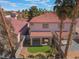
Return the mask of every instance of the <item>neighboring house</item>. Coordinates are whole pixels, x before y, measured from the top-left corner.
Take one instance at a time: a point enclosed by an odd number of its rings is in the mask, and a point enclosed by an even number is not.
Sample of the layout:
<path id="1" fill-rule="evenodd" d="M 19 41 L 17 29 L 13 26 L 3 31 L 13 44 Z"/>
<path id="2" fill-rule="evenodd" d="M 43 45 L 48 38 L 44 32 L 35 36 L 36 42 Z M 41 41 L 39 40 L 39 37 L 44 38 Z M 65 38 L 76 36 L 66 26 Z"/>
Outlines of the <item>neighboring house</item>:
<path id="1" fill-rule="evenodd" d="M 17 20 L 18 13 L 15 11 L 11 11 L 11 14 L 7 15 L 4 16 L 8 19 L 16 19 Z"/>
<path id="2" fill-rule="evenodd" d="M 31 45 L 47 45 L 52 43 L 53 36 L 53 32 L 59 32 L 60 30 L 60 21 L 56 14 L 57 13 L 51 12 L 53 13 L 46 13 L 42 15 L 35 17 L 30 21 L 30 36 L 31 40 L 30 38 L 31 42 Z M 71 21 L 68 19 L 66 19 L 63 24 L 63 32 L 68 32 L 70 27 Z"/>
<path id="3" fill-rule="evenodd" d="M 12 11 L 11 14 L 11 18 L 16 19 L 17 19 L 18 13 L 16 11 Z"/>
<path id="4" fill-rule="evenodd" d="M 21 37 L 22 36 L 26 36 L 28 33 L 28 22 L 27 22 L 24 20 L 19 20 L 13 19 L 12 18 L 11 23 L 14 29 L 14 31 L 13 31 L 16 35 L 18 40 L 16 41 L 19 42 L 22 40 Z"/>

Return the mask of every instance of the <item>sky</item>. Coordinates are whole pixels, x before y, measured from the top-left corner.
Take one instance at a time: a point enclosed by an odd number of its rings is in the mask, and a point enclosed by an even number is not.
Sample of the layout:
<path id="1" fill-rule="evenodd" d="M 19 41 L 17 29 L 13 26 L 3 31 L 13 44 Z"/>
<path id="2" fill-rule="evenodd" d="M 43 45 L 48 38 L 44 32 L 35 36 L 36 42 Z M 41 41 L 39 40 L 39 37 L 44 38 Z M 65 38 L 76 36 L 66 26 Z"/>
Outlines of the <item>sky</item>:
<path id="1" fill-rule="evenodd" d="M 0 6 L 6 10 L 10 11 L 13 10 L 17 11 L 18 10 L 28 9 L 32 6 L 37 6 L 39 8 L 45 9 L 44 8 L 48 10 L 53 10 L 53 8 L 55 5 L 55 0 L 0 0 Z"/>

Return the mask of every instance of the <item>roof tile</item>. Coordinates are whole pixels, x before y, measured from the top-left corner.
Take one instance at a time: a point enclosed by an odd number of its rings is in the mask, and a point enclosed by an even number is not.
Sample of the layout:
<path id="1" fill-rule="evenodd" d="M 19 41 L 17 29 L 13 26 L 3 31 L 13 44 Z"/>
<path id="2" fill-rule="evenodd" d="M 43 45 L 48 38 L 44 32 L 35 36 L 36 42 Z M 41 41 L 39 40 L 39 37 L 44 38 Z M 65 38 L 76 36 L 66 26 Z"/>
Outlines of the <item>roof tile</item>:
<path id="1" fill-rule="evenodd" d="M 17 35 L 20 31 L 27 23 L 25 20 L 17 20 L 13 19 L 15 20 L 11 20 L 11 23 L 14 29 L 14 31 Z"/>
<path id="2" fill-rule="evenodd" d="M 30 22 L 60 22 L 59 18 L 58 17 L 55 12 L 50 12 L 52 13 L 46 13 L 39 16 L 33 18 Z M 65 21 L 66 22 L 71 22 L 70 19 L 67 18 Z"/>

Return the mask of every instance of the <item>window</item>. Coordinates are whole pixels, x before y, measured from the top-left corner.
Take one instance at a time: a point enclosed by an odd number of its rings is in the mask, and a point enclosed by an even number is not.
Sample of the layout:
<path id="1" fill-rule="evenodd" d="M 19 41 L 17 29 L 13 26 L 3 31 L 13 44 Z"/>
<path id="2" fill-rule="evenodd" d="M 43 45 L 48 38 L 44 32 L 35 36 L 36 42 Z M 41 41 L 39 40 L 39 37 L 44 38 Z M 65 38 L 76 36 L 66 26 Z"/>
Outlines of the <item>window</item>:
<path id="1" fill-rule="evenodd" d="M 44 25 L 43 23 L 43 28 L 48 28 L 48 24 L 46 22 Z"/>

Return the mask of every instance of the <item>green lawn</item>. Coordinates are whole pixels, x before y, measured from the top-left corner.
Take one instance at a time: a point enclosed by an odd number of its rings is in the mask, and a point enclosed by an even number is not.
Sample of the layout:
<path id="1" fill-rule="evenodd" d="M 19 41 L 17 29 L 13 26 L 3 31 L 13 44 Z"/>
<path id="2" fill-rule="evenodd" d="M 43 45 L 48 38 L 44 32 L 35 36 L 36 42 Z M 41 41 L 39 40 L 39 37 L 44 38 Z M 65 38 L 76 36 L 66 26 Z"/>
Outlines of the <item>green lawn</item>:
<path id="1" fill-rule="evenodd" d="M 31 53 L 43 52 L 50 51 L 50 47 L 48 46 L 40 46 L 36 47 L 28 47 L 28 51 Z"/>

